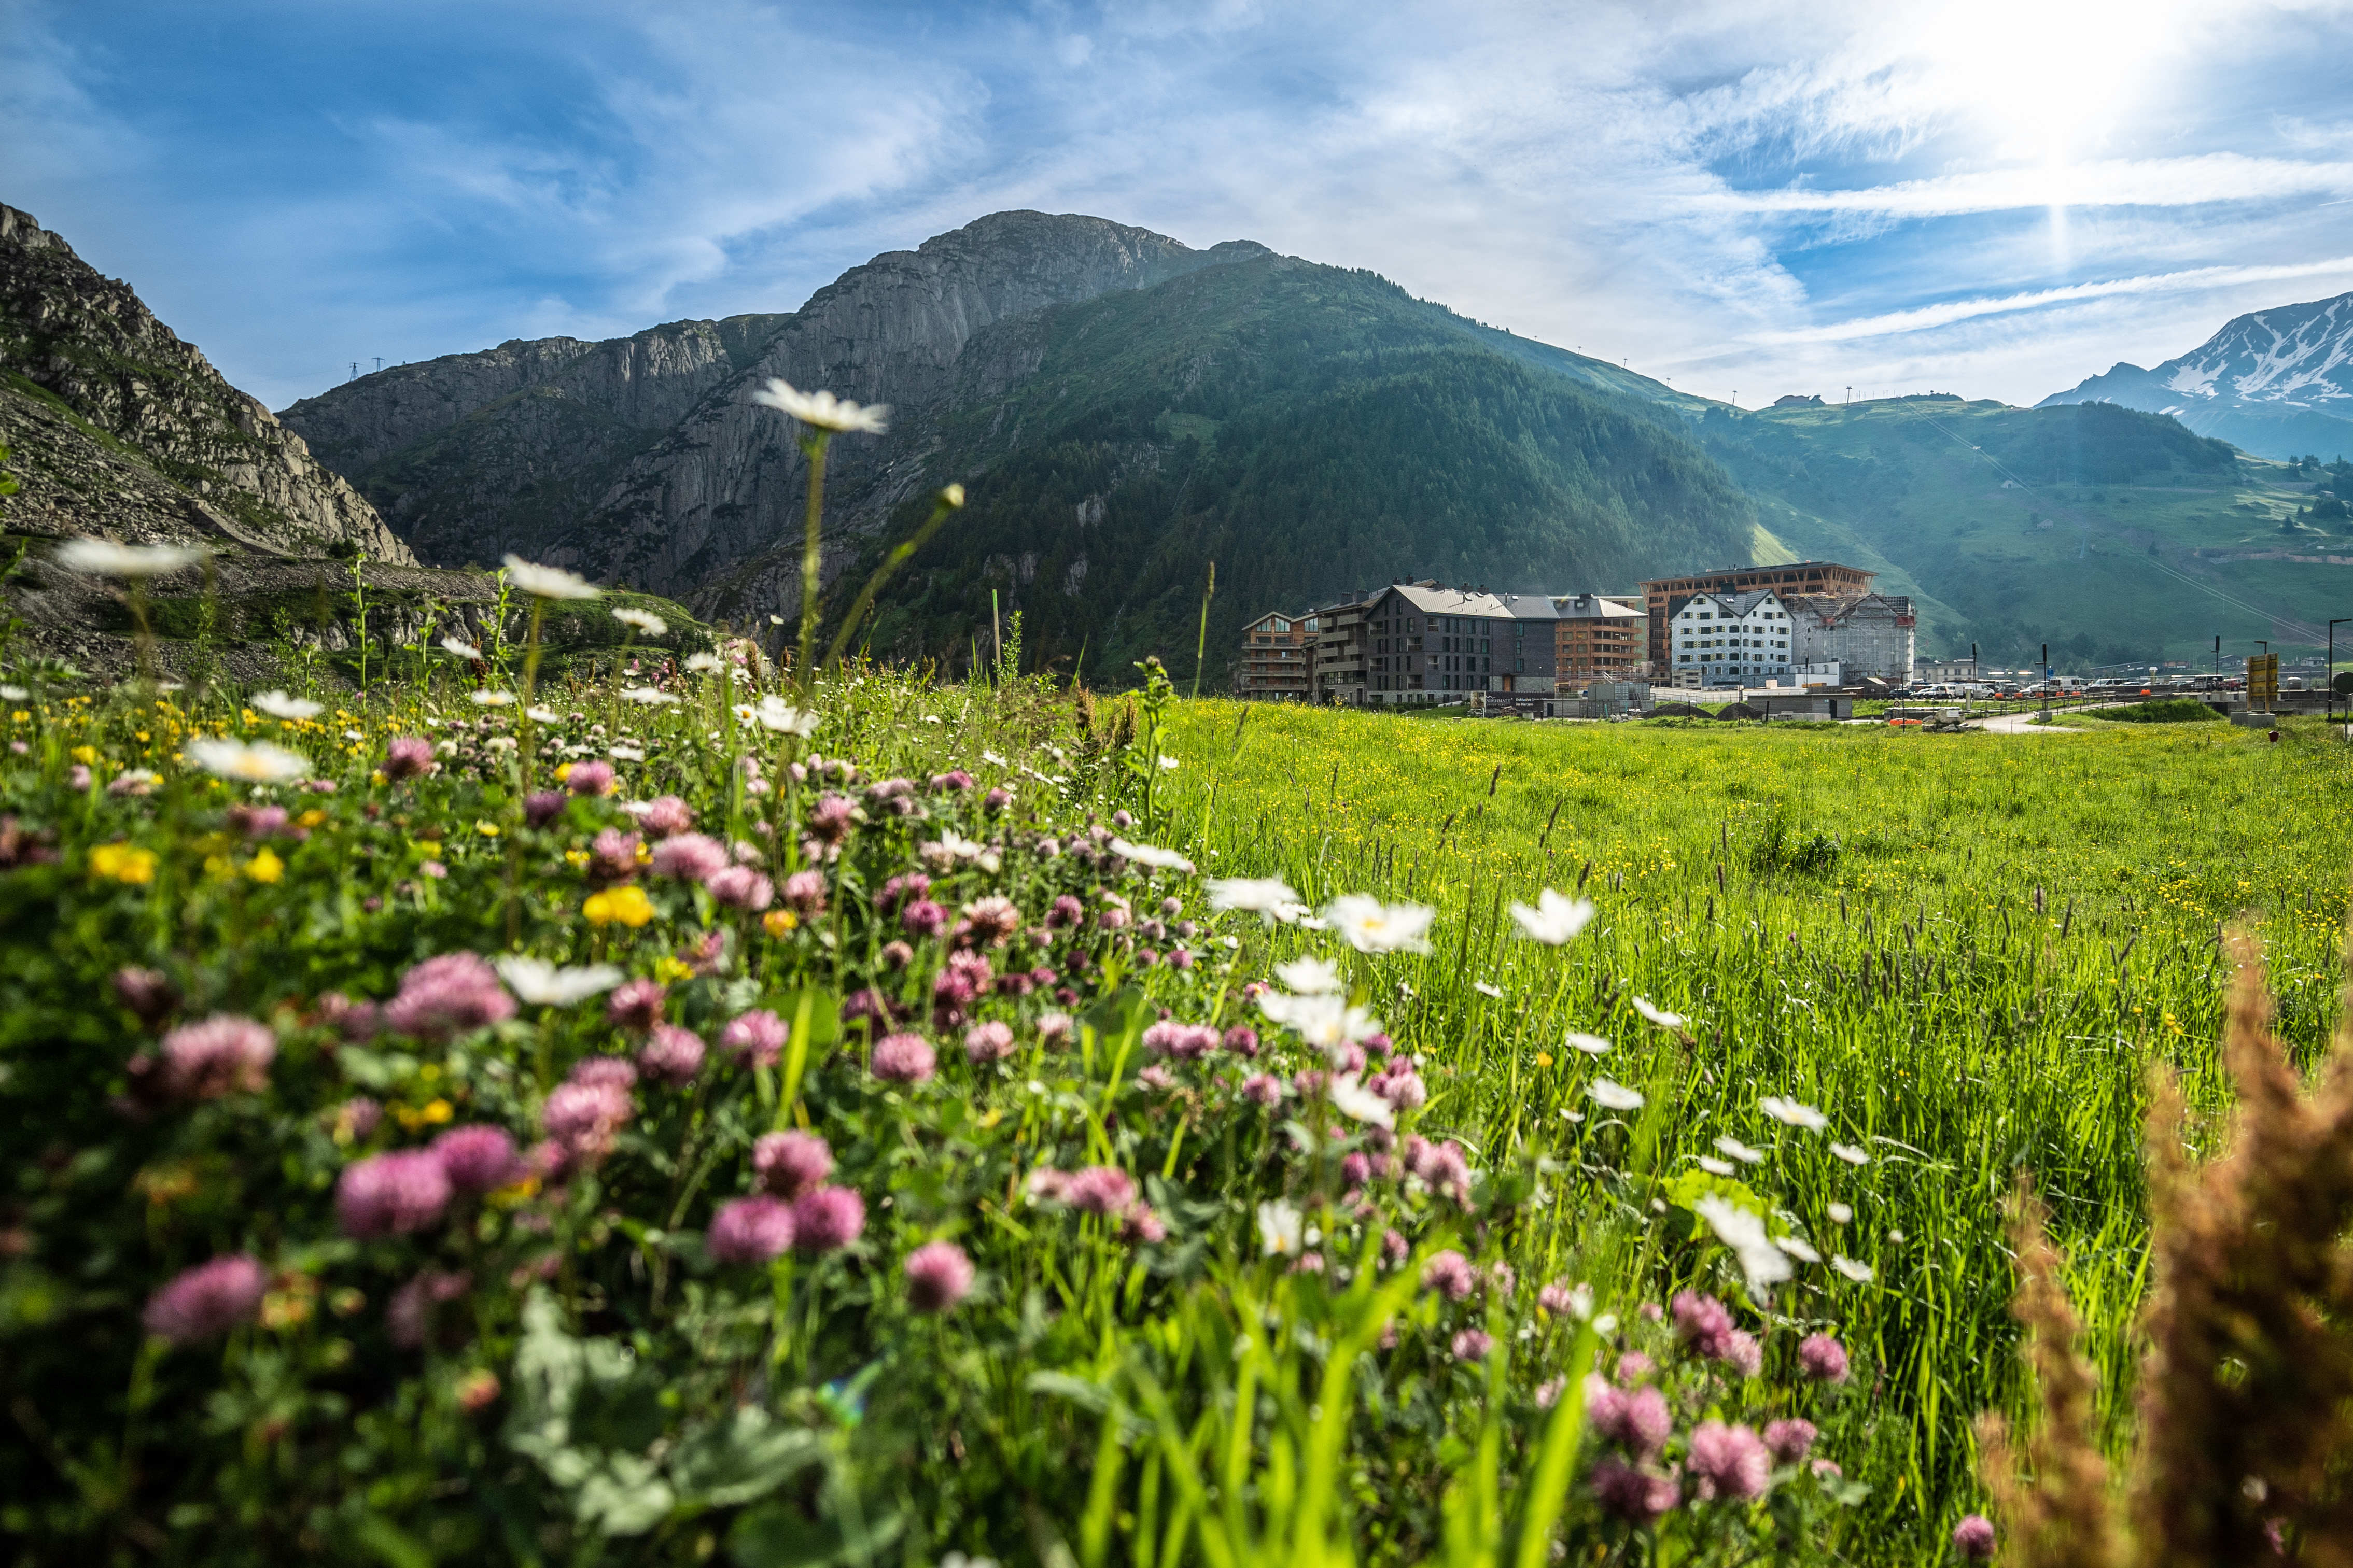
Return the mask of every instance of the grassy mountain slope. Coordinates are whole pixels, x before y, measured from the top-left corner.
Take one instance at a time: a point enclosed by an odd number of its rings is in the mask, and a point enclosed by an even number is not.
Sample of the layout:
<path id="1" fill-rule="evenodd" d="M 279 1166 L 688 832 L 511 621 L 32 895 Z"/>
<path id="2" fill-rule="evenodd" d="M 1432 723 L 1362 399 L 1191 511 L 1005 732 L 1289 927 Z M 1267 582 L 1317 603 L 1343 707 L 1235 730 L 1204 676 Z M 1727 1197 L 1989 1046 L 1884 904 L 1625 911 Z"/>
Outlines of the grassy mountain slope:
<path id="1" fill-rule="evenodd" d="M 1232 265 L 1003 324 L 966 356 L 997 380 L 974 380 L 956 412 L 942 418 L 934 473 L 966 481 L 972 504 L 907 570 L 874 630 L 877 650 L 959 658 L 992 608 L 1023 611 L 1029 654 L 1049 662 L 1084 658 L 1090 675 L 1115 678 L 1149 650 L 1189 672 L 1208 564 L 1219 563 L 1208 681 L 1242 620 L 1271 607 L 1301 608 L 1403 574 L 1519 591 L 1629 588 L 1644 573 L 1748 558 L 1754 510 L 1670 409 L 1567 379 L 1482 341 L 1485 332 L 1366 273 L 1274 258 Z"/>
<path id="2" fill-rule="evenodd" d="M 1736 413 L 1715 406 L 1696 426 L 1701 442 L 1757 500 L 1763 524 L 1795 550 L 1882 570 L 1882 586 L 1921 600 L 1921 652 L 1966 654 L 1973 640 L 1989 667 L 2027 663 L 2048 643 L 2056 660 L 2079 666 L 2159 657 L 2207 663 L 2219 633 L 2226 657 L 2253 651 L 2259 637 L 2289 653 L 2317 646 L 2333 605 L 2353 603 L 2353 546 L 2339 524 L 2296 517 L 2313 500 L 2311 477 L 2233 452 L 2168 418 L 2101 404 L 2029 410 L 1954 398 L 1901 398 L 1838 406 Z"/>

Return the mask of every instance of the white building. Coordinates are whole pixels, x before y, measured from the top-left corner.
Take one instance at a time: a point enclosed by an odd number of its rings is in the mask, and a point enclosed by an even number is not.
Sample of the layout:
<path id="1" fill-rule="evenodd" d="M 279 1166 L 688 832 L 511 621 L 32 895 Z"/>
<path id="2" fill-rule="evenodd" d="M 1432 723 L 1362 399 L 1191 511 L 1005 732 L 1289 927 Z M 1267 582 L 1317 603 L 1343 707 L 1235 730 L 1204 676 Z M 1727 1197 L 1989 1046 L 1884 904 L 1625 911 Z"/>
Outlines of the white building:
<path id="1" fill-rule="evenodd" d="M 1674 685 L 1681 688 L 1751 687 L 1790 683 L 1792 668 L 1792 616 L 1777 593 L 1766 591 L 1739 594 L 1699 594 L 1675 612 L 1669 627 L 1669 653 Z"/>

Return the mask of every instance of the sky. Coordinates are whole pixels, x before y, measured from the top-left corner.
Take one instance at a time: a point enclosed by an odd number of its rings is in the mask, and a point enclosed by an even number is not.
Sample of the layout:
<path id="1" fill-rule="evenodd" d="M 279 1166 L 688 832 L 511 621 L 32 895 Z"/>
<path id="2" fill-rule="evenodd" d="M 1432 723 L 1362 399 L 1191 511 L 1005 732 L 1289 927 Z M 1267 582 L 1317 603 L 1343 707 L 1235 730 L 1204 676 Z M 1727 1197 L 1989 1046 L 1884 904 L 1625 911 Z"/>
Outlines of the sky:
<path id="1" fill-rule="evenodd" d="M 368 368 L 538 336 L 609 337 L 675 319 L 793 309 L 847 268 L 1008 207 L 1093 214 L 1203 246 L 1244 237 L 1316 261 L 1368 268 L 1472 317 L 1750 407 L 1788 392 L 1836 398 L 1935 389 L 2029 404 L 2126 360 L 2147 366 L 2193 348 L 2234 314 L 2353 290 L 2353 5 L 2084 0 L 1513 4 L 1113 0 L 1101 4 L 542 0 L 0 0 L 0 200 L 31 212 L 274 408 Z"/>

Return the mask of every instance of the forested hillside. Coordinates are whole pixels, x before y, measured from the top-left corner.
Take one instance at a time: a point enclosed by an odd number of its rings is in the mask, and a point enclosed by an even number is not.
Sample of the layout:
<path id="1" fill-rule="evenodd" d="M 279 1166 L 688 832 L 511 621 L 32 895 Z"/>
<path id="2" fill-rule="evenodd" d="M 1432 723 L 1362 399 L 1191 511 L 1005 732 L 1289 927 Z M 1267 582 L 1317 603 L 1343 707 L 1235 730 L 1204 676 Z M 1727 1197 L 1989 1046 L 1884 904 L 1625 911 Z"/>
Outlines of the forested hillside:
<path id="1" fill-rule="evenodd" d="M 2023 410 L 1995 403 L 1933 396 L 1743 413 L 1713 407 L 1696 426 L 1702 444 L 1756 500 L 1764 526 L 1796 554 L 1837 557 L 1883 573 L 1881 587 L 1919 599 L 1921 652 L 1965 656 L 1974 642 L 1989 666 L 2030 663 L 2049 644 L 2055 662 L 2080 667 L 2165 658 L 2210 661 L 2217 635 L 2230 656 L 2254 651 L 2257 638 L 2288 648 L 2318 645 L 2341 572 L 2327 557 L 2347 550 L 2343 526 L 2313 495 L 2333 474 L 2252 459 L 2168 418 L 2103 403 Z"/>
<path id="2" fill-rule="evenodd" d="M 938 476 L 970 476 L 967 511 L 913 563 L 873 634 L 877 651 L 965 658 L 974 627 L 1021 610 L 1029 655 L 1050 664 L 1084 657 L 1089 674 L 1114 678 L 1147 650 L 1189 670 L 1209 563 L 1218 563 L 1210 679 L 1241 620 L 1273 606 L 1300 608 L 1401 574 L 1525 591 L 1630 588 L 1644 574 L 1746 559 L 1752 539 L 1749 504 L 1671 410 L 1595 389 L 1493 347 L 1469 324 L 1370 274 L 1271 258 L 1200 271 L 1144 291 L 1108 296 L 994 328 L 967 355 L 977 363 L 1028 367 L 998 384 L 969 384 L 958 412 L 942 420 Z M 870 560 L 914 520 L 911 508 L 869 552 Z"/>

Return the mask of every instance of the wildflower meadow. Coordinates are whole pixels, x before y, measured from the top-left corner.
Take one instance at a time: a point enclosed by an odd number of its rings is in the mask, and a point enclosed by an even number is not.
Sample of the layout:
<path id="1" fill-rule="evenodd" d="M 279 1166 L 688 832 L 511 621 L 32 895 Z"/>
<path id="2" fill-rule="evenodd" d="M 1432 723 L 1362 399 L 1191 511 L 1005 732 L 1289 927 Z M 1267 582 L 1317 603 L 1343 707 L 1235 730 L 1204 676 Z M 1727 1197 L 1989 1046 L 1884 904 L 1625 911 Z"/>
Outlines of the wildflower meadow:
<path id="1" fill-rule="evenodd" d="M 688 657 L 541 668 L 540 619 L 597 596 L 566 572 L 510 561 L 533 628 L 509 659 L 454 639 L 409 678 L 353 692 L 312 668 L 295 690 L 83 681 L 47 667 L 12 680 L 0 782 L 0 1118 L 12 1184 L 0 1222 L 0 1524 L 20 1561 L 890 1563 L 1932 1563 L 1998 1556 L 1971 1419 L 2033 1406 L 2012 1317 L 2011 1194 L 2031 1171 L 2084 1328 L 2091 1442 L 2125 1439 L 2149 1225 L 2140 1137 L 2152 1068 L 2179 1082 L 2182 1145 L 2216 1148 L 2231 1094 L 2218 1053 L 2230 918 L 2258 910 L 2289 1059 L 2309 1062 L 2335 1018 L 2344 761 L 2318 734 L 1999 737 L 1467 724 L 1185 700 L 1155 661 L 1119 697 L 1068 689 L 1007 658 L 952 682 L 859 662 L 806 622 L 788 669 L 743 638 Z M 828 407 L 811 405 L 810 605 Z"/>

